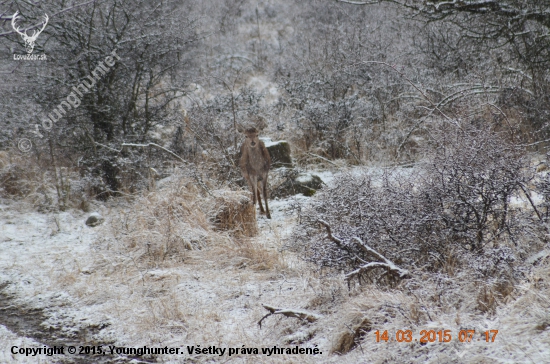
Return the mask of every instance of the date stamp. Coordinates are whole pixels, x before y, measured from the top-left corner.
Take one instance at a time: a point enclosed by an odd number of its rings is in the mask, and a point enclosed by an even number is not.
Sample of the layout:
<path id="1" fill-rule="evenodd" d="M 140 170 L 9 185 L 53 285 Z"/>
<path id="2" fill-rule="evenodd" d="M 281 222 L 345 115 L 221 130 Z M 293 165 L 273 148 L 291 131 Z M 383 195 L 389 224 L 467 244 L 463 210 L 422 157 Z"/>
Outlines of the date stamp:
<path id="1" fill-rule="evenodd" d="M 412 330 L 399 330 L 393 335 L 388 333 L 388 329 L 383 331 L 378 330 L 374 333 L 376 338 L 376 342 L 404 342 L 408 343 L 415 342 L 423 343 L 434 342 L 451 342 L 453 339 L 453 334 L 451 330 L 421 330 L 418 336 L 414 335 Z M 474 341 L 480 341 L 483 339 L 487 342 L 495 342 L 499 330 L 488 330 L 479 332 L 476 336 L 476 330 L 460 330 L 455 337 L 461 342 L 468 343 Z"/>

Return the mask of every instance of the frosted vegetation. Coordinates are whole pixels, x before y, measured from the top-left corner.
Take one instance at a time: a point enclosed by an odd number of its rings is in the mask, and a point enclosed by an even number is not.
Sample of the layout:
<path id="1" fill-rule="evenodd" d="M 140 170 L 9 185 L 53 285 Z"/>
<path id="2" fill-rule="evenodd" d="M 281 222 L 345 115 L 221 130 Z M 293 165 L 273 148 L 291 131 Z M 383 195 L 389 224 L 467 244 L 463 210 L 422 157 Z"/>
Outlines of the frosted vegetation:
<path id="1" fill-rule="evenodd" d="M 550 6 L 547 1 L 374 1 L 318 0 L 303 2 L 280 0 L 147 1 L 109 0 L 74 2 L 69 1 L 6 2 L 0 10 L 0 38 L 7 57 L 0 65 L 0 362 L 36 363 L 38 358 L 12 354 L 12 346 L 35 348 L 76 345 L 129 347 L 178 347 L 183 354 L 137 356 L 122 352 L 106 355 L 39 357 L 41 363 L 122 362 L 311 362 L 550 363 L 550 256 L 549 235 L 550 179 L 548 153 L 550 134 Z M 273 155 L 269 180 L 271 220 L 258 213 L 239 169 L 241 126 L 255 127 Z M 26 54 L 23 38 L 10 26 L 14 12 L 19 11 L 17 25 L 31 34 L 47 13 L 49 22 L 37 39 L 32 54 L 46 54 L 47 61 L 13 59 L 12 54 Z M 78 96 L 75 88 L 96 71 L 100 61 L 109 67 L 88 91 Z M 395 342 L 397 330 L 412 330 L 412 342 Z M 226 348 L 225 353 L 199 354 L 194 348 Z M 435 330 L 435 339 L 420 343 L 421 330 Z M 461 342 L 460 331 L 475 330 L 473 341 Z M 287 353 L 278 349 L 299 347 L 309 354 Z M 444 331 L 449 329 L 453 339 L 443 343 Z M 485 335 L 498 329 L 494 342 Z M 49 125 L 47 115 L 61 116 Z M 22 139 L 33 143 L 26 151 Z"/>

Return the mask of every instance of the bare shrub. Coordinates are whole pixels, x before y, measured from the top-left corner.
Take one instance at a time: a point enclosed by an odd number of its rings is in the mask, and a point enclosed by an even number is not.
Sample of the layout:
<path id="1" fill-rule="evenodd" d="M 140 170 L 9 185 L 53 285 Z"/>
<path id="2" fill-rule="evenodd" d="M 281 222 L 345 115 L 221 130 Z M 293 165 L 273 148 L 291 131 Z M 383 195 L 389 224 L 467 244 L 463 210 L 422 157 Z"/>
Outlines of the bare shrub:
<path id="1" fill-rule="evenodd" d="M 510 247 L 520 232 L 519 212 L 510 206 L 510 199 L 532 178 L 523 167 L 525 161 L 521 150 L 488 128 L 469 125 L 455 126 L 446 125 L 432 132 L 432 145 L 425 153 L 425 161 L 413 169 L 393 170 L 355 174 L 344 174 L 336 178 L 332 187 L 324 189 L 301 216 L 301 222 L 292 235 L 292 246 L 301 248 L 305 258 L 320 265 L 345 269 L 349 276 L 363 265 L 379 261 L 358 243 L 356 237 L 395 264 L 410 270 L 447 271 L 468 268 L 480 276 L 509 275 L 514 261 L 514 250 Z M 326 230 L 318 221 L 326 222 L 342 243 L 326 238 Z M 373 270 L 365 270 L 364 274 L 355 274 L 359 278 L 378 278 Z"/>
<path id="2" fill-rule="evenodd" d="M 531 180 L 533 176 L 523 167 L 528 165 L 522 149 L 509 142 L 487 127 L 475 127 L 467 124 L 457 128 L 443 128 L 432 133 L 433 147 L 429 150 L 426 161 L 423 166 L 426 175 L 423 179 L 425 204 L 438 206 L 437 214 L 444 224 L 442 226 L 444 234 L 450 240 L 479 251 L 487 244 L 499 238 L 501 234 L 510 233 L 514 217 L 509 205 L 510 198 Z"/>
<path id="3" fill-rule="evenodd" d="M 0 169 L 0 195 L 7 197 L 25 197 L 36 191 L 36 177 L 37 171 L 32 169 L 24 168 L 21 164 L 17 163 L 10 164 L 9 162 L 4 167 Z"/>
<path id="4" fill-rule="evenodd" d="M 22 199 L 30 203 L 40 211 L 48 211 L 66 205 L 68 201 L 70 188 L 68 181 L 68 175 L 62 176 L 59 182 L 64 183 L 63 187 L 56 182 L 45 163 L 41 163 L 31 156 L 22 156 L 14 153 L 0 152 L 0 197 Z M 68 197 L 61 202 L 62 196 L 57 193 L 57 202 L 53 186 L 59 187 L 58 192 Z"/>

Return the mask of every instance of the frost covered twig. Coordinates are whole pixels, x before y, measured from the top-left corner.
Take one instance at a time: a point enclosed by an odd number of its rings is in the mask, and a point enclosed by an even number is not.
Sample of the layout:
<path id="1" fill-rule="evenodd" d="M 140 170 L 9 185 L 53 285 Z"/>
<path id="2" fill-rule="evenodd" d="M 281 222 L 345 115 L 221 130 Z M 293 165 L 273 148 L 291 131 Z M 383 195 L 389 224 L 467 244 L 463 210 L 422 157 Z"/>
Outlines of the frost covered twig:
<path id="1" fill-rule="evenodd" d="M 364 252 L 376 257 L 378 259 L 383 261 L 381 262 L 374 262 L 368 263 L 351 272 L 345 275 L 345 279 L 349 282 L 353 278 L 360 275 L 365 272 L 371 269 L 378 268 L 384 268 L 390 273 L 402 279 L 410 277 L 410 273 L 406 270 L 399 267 L 382 255 L 364 243 L 360 238 L 354 237 L 352 240 L 356 242 L 357 244 Z"/>
<path id="2" fill-rule="evenodd" d="M 338 165 L 337 164 L 333 162 L 328 159 L 313 153 L 308 152 L 307 154 L 314 157 L 318 158 L 335 166 L 338 167 Z"/>
<path id="3" fill-rule="evenodd" d="M 271 313 L 266 314 L 258 323 L 261 329 L 261 324 L 264 319 L 272 315 L 277 314 L 281 314 L 287 317 L 293 317 L 310 322 L 314 322 L 318 320 L 321 316 L 317 314 L 305 311 L 296 310 L 288 309 L 276 308 L 270 305 L 262 304 L 262 306 Z"/>
<path id="4" fill-rule="evenodd" d="M 406 270 L 399 267 L 380 253 L 370 247 L 357 237 L 352 239 L 361 250 L 368 255 L 372 256 L 380 261 L 377 262 L 370 262 L 362 265 L 353 271 L 346 274 L 344 279 L 348 282 L 355 277 L 359 277 L 364 273 L 372 269 L 379 268 L 383 268 L 387 271 L 385 272 L 402 279 L 410 277 L 410 273 Z M 316 220 L 327 229 L 327 236 L 341 248 L 347 250 L 348 250 L 342 240 L 333 235 L 329 224 L 322 220 Z"/>
<path id="5" fill-rule="evenodd" d="M 331 228 L 329 224 L 323 220 L 318 219 L 320 220 L 316 220 L 327 229 L 327 234 L 328 238 L 334 242 L 340 247 L 342 247 L 342 241 L 338 238 L 333 236 L 332 233 Z"/>

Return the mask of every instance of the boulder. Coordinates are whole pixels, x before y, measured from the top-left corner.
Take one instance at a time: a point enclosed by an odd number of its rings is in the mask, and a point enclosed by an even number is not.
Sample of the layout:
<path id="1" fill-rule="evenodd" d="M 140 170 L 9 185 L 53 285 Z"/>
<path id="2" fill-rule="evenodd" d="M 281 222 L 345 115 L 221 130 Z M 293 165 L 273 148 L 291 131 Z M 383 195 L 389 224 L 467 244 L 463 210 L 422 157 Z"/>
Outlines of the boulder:
<path id="1" fill-rule="evenodd" d="M 309 173 L 300 173 L 293 170 L 289 170 L 282 182 L 278 186 L 273 188 L 271 195 L 273 197 L 277 197 L 282 198 L 301 193 L 305 196 L 313 196 L 317 190 L 319 190 L 324 184 L 324 183 L 319 176 Z"/>
<path id="2" fill-rule="evenodd" d="M 104 220 L 104 219 L 99 213 L 95 212 L 91 214 L 90 214 L 86 221 L 86 225 L 93 227 L 100 225 Z"/>
<path id="3" fill-rule="evenodd" d="M 270 155 L 272 162 L 272 168 L 292 167 L 292 163 L 290 146 L 288 142 L 283 140 L 274 142 L 268 138 L 260 138 L 264 143 Z"/>

